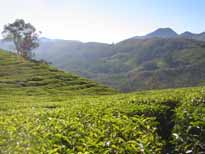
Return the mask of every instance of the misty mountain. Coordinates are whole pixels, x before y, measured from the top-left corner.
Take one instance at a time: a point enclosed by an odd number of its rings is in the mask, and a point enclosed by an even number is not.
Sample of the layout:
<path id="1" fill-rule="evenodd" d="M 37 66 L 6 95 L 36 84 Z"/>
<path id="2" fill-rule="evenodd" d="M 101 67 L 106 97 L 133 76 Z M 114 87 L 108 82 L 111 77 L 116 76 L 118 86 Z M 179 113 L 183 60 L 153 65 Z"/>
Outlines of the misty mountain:
<path id="1" fill-rule="evenodd" d="M 72 72 L 85 77 L 95 80 L 99 82 L 119 89 L 123 91 L 130 91 L 146 89 L 153 89 L 166 88 L 205 85 L 205 50 L 204 33 L 199 34 L 195 34 L 188 32 L 178 34 L 169 28 L 161 28 L 142 37 L 133 37 L 115 44 L 109 44 L 93 42 L 84 43 L 79 41 L 73 41 L 43 38 L 40 39 L 40 47 L 34 51 L 36 59 L 43 59 L 51 63 L 55 66 L 63 70 Z M 0 43 L 0 47 L 5 49 L 6 45 Z"/>
<path id="2" fill-rule="evenodd" d="M 199 34 L 195 34 L 187 31 L 187 32 L 182 33 L 179 37 L 190 39 L 198 40 L 201 41 L 205 41 L 205 32 L 203 32 Z"/>
<path id="3" fill-rule="evenodd" d="M 170 38 L 177 37 L 178 35 L 177 33 L 170 28 L 160 28 L 155 31 L 148 34 L 144 36 L 136 36 L 132 38 L 135 39 L 142 39 L 155 38 L 153 37 L 160 38 Z"/>
<path id="4" fill-rule="evenodd" d="M 144 36 L 136 36 L 129 39 L 142 39 L 157 38 L 181 38 L 190 39 L 202 41 L 205 41 L 205 32 L 204 32 L 197 34 L 186 31 L 186 32 L 179 34 L 178 34 L 173 30 L 170 28 L 160 28 L 156 30 L 155 31 L 148 34 Z"/>
<path id="5" fill-rule="evenodd" d="M 73 72 L 80 75 L 97 81 L 104 84 L 126 91 L 131 91 L 145 89 L 152 89 L 176 87 L 192 86 L 205 84 L 205 42 L 195 40 L 180 38 L 160 38 L 138 39 L 131 39 L 120 42 L 116 44 L 89 43 L 85 43 L 74 41 L 55 41 L 55 43 L 48 42 L 43 44 L 36 52 L 37 59 L 44 59 L 61 69 Z"/>

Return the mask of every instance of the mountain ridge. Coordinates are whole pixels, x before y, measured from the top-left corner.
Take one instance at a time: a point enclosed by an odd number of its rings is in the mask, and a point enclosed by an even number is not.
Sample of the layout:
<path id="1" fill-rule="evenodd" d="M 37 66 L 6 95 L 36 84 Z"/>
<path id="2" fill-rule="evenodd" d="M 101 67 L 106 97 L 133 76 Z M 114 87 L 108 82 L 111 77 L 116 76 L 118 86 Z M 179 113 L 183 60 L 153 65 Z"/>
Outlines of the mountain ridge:
<path id="1" fill-rule="evenodd" d="M 201 68 L 205 68 L 205 43 L 203 40 L 204 33 L 194 34 L 190 32 L 186 32 L 176 36 L 174 32 L 169 28 L 164 28 L 157 30 L 157 33 L 153 32 L 147 35 L 151 38 L 141 39 L 136 39 L 132 38 L 124 40 L 115 44 L 110 44 L 94 42 L 89 42 L 85 43 L 77 41 L 55 40 L 51 41 L 44 38 L 44 41 L 40 42 L 40 47 L 34 51 L 35 53 L 35 59 L 41 60 L 45 60 L 61 70 L 68 71 L 96 81 L 102 84 L 108 85 L 123 91 L 147 90 L 151 88 L 156 89 L 178 87 L 185 87 L 191 85 L 193 86 L 204 85 L 205 77 L 204 70 Z M 165 37 L 155 37 L 161 33 Z M 166 32 L 171 33 L 171 35 L 166 35 Z M 158 32 L 160 31 L 165 31 L 162 33 Z M 187 71 L 183 71 L 183 67 Z M 201 69 L 201 73 L 197 71 Z M 181 76 L 179 72 L 182 72 Z M 191 78 L 189 80 L 185 78 Z"/>
<path id="2" fill-rule="evenodd" d="M 156 37 L 157 38 L 179 38 L 177 37 L 188 39 L 192 39 L 201 41 L 205 41 L 205 32 L 197 33 L 193 33 L 188 31 L 182 32 L 184 33 L 179 34 L 172 29 L 170 28 L 159 28 L 154 31 L 143 36 L 135 36 L 128 39 L 147 39 Z"/>
<path id="3" fill-rule="evenodd" d="M 178 35 L 175 31 L 170 28 L 160 28 L 156 30 L 143 36 L 136 36 L 131 38 L 136 39 L 146 39 L 155 37 L 164 38 L 170 38 L 178 36 Z"/>
<path id="4" fill-rule="evenodd" d="M 64 48 L 68 50 L 62 50 L 60 55 L 51 45 L 52 51 L 48 51 L 47 56 L 45 59 L 52 62 L 54 66 L 66 71 L 70 71 L 94 80 L 103 84 L 112 86 L 123 91 L 132 91 L 144 89 L 150 89 L 151 86 L 153 89 L 164 88 L 168 88 L 172 87 L 171 84 L 175 87 L 182 87 L 192 85 L 200 85 L 200 83 L 195 80 L 199 80 L 203 82 L 204 78 L 199 77 L 203 76 L 204 70 L 198 77 L 196 73 L 193 78 L 193 82 L 190 80 L 185 80 L 181 83 L 179 83 L 178 78 L 186 77 L 190 75 L 182 71 L 185 75 L 180 76 L 176 74 L 169 77 L 171 79 L 166 82 L 162 81 L 163 85 L 160 85 L 160 81 L 163 77 L 161 75 L 168 77 L 169 72 L 177 72 L 181 68 L 186 68 L 189 66 L 194 66 L 191 70 L 185 69 L 190 73 L 195 72 L 195 70 L 199 69 L 198 63 L 202 62 L 201 68 L 204 64 L 203 62 L 205 59 L 205 42 L 177 37 L 178 38 L 151 38 L 143 40 L 144 39 L 129 39 L 113 45 L 99 44 L 89 44 L 89 47 L 85 44 L 74 44 Z M 147 79 L 147 71 L 150 74 Z M 138 81 L 142 81 L 139 86 Z M 42 55 L 44 53 L 39 51 Z M 156 81 L 153 79 L 156 78 Z"/>

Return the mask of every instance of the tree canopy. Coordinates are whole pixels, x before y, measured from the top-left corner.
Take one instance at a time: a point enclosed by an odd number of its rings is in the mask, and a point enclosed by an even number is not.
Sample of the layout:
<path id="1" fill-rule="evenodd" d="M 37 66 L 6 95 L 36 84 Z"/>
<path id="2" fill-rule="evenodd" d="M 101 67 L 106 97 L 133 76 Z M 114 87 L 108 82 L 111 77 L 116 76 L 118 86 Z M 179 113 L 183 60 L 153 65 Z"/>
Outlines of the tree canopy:
<path id="1" fill-rule="evenodd" d="M 2 32 L 3 37 L 5 41 L 12 41 L 14 44 L 18 55 L 20 55 L 27 59 L 33 58 L 32 57 L 33 55 L 32 50 L 38 47 L 39 45 L 39 36 L 40 32 L 37 32 L 35 27 L 29 23 L 27 23 L 22 19 L 18 19 L 14 21 L 16 22 L 10 23 L 4 26 L 4 30 Z"/>

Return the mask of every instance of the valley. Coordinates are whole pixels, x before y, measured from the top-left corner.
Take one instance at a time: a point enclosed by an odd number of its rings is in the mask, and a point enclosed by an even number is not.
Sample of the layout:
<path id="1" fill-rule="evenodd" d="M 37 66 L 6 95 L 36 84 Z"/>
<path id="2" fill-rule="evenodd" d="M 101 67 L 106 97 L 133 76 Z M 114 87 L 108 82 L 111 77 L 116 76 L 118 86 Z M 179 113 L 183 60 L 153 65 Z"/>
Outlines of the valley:
<path id="1" fill-rule="evenodd" d="M 57 0 L 2 0 L 0 11 L 0 133 L 0 154 L 205 154 L 205 24 L 205 20 L 201 19 L 205 16 L 205 0 L 127 0 L 123 1 L 113 0 Z"/>
<path id="2" fill-rule="evenodd" d="M 142 37 L 137 36 L 114 44 L 109 44 L 93 42 L 83 43 L 79 41 L 55 40 L 44 38 L 40 38 L 40 46 L 34 51 L 35 55 L 34 59 L 46 61 L 59 69 L 76 74 L 95 81 L 104 85 L 110 86 L 123 92 L 127 92 L 139 90 L 160 89 L 205 85 L 205 50 L 204 33 L 198 34 L 194 34 L 186 32 L 179 35 L 170 28 L 161 28 Z M 12 50 L 12 43 L 6 42 L 8 43 L 0 43 L 0 47 L 8 50 Z"/>
<path id="3" fill-rule="evenodd" d="M 196 34 L 189 33 L 189 38 L 186 34 L 188 32 L 179 35 L 169 28 L 161 28 L 142 37 L 135 37 L 113 44 L 107 44 L 94 42 L 84 43 L 77 41 L 56 40 L 44 39 L 43 40 L 40 46 L 35 53 L 37 59 L 43 59 L 62 70 L 74 73 L 79 75 L 96 81 L 102 84 L 110 86 L 121 91 L 126 92 L 141 90 L 157 89 L 172 88 L 205 85 L 205 54 L 204 33 Z"/>
<path id="4" fill-rule="evenodd" d="M 0 116 L 0 153 L 74 153 L 78 154 L 99 153 L 106 153 L 110 154 L 123 153 L 135 154 L 138 153 L 169 153 L 203 153 L 204 149 L 205 123 L 204 119 L 205 115 L 205 98 L 204 87 L 143 91 L 126 94 L 120 93 L 113 89 L 101 85 L 89 80 L 70 74 L 58 70 L 44 63 L 35 61 L 28 61 L 12 53 L 0 51 L 0 83 Z"/>

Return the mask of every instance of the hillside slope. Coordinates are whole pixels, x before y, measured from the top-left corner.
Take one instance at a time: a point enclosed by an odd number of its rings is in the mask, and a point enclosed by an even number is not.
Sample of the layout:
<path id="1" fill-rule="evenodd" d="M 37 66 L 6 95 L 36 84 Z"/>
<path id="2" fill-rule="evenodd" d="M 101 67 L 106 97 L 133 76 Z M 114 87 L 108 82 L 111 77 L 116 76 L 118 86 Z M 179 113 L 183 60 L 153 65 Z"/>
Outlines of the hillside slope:
<path id="1" fill-rule="evenodd" d="M 173 87 L 183 87 L 190 86 L 205 85 L 205 43 L 188 39 L 174 38 L 167 39 L 153 38 L 154 39 L 140 40 L 128 40 L 121 43 L 117 45 L 119 49 L 118 52 L 121 48 L 121 52 L 112 57 L 110 61 L 115 61 L 124 54 L 124 63 L 130 68 L 127 72 L 127 81 L 129 85 L 128 89 L 124 89 L 129 91 L 139 89 L 153 89 Z"/>
<path id="2" fill-rule="evenodd" d="M 160 28 L 156 30 L 155 31 L 148 34 L 144 36 L 136 36 L 131 39 L 141 39 L 156 38 L 154 37 L 161 38 L 173 38 L 178 36 L 178 34 L 170 28 Z"/>
<path id="3" fill-rule="evenodd" d="M 56 45 L 51 43 L 52 52 L 47 52 L 43 53 L 43 49 L 40 57 L 45 57 L 46 60 L 51 61 L 54 65 L 63 70 L 70 71 L 104 84 L 117 88 L 123 91 L 130 91 L 146 89 L 153 89 L 177 87 L 196 86 L 205 84 L 205 42 L 181 38 L 151 38 L 147 39 L 129 39 L 116 44 L 110 45 L 94 43 L 89 43 L 85 44 L 77 42 L 68 43 L 65 48 L 61 48 L 58 52 L 57 48 L 52 47 Z M 44 54 L 47 56 L 42 56 Z"/>
<path id="4" fill-rule="evenodd" d="M 109 44 L 92 42 L 84 43 L 79 41 L 55 40 L 44 38 L 40 38 L 40 47 L 35 50 L 36 59 L 44 59 L 56 67 L 62 70 L 78 74 L 79 75 L 96 81 L 105 85 L 109 85 L 122 91 L 132 91 L 146 89 L 154 89 L 167 88 L 182 87 L 204 85 L 205 77 L 204 73 L 205 59 L 205 50 L 204 33 L 196 34 L 189 32 L 178 34 L 170 28 L 161 28 L 144 36 L 139 36 L 128 39 L 115 44 Z M 13 50 L 4 42 L 1 46 L 7 46 L 9 50 Z"/>
<path id="5" fill-rule="evenodd" d="M 205 121 L 204 122 L 205 108 L 204 104 L 205 98 L 204 87 L 200 87 L 179 89 L 171 89 L 155 91 L 145 91 L 127 94 L 118 94 L 113 90 L 90 81 L 64 72 L 51 67 L 46 64 L 34 61 L 27 61 L 11 53 L 0 51 L 0 148 L 0 153 L 31 153 L 35 154 L 44 153 L 104 153 L 115 154 L 128 153 L 132 154 L 141 153 L 190 153 L 191 150 L 195 153 L 200 153 L 204 151 Z M 100 94 L 116 94 L 114 95 L 102 95 Z"/>
<path id="6" fill-rule="evenodd" d="M 0 94 L 11 93 L 19 94 L 36 95 L 36 94 L 41 95 L 49 94 L 56 95 L 61 95 L 90 94 L 88 95 L 97 94 L 111 94 L 116 92 L 113 89 L 100 85 L 92 81 L 82 78 L 78 76 L 63 72 L 51 67 L 44 63 L 35 61 L 28 61 L 20 57 L 18 57 L 14 54 L 10 53 L 0 50 Z"/>

